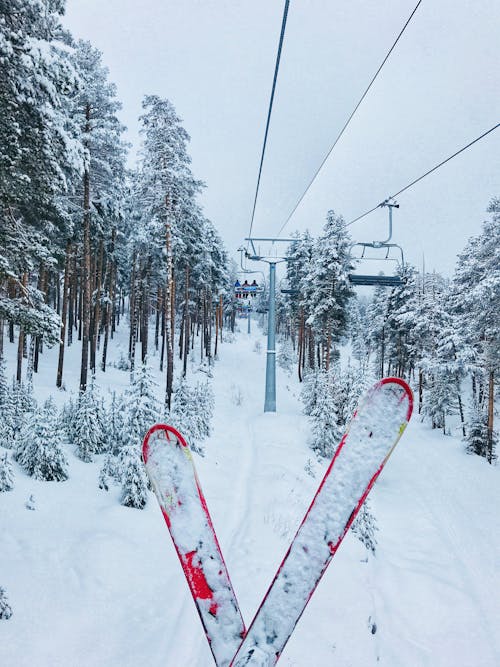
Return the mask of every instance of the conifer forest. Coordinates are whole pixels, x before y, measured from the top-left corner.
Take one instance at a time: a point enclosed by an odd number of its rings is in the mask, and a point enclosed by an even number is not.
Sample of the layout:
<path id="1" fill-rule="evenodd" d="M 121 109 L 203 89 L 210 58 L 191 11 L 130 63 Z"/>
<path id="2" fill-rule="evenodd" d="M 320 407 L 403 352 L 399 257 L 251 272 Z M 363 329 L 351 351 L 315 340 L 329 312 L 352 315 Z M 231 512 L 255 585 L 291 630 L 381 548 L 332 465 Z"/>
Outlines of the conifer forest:
<path id="1" fill-rule="evenodd" d="M 143 438 L 154 423 L 169 424 L 182 433 L 194 457 L 234 583 L 241 592 L 242 613 L 250 619 L 363 395 L 379 379 L 396 376 L 409 384 L 415 397 L 412 422 L 383 478 L 358 515 L 312 610 L 306 612 L 282 658 L 284 665 L 472 665 L 493 667 L 500 655 L 495 629 L 500 609 L 489 593 L 500 580 L 494 554 L 500 533 L 493 500 L 498 483 L 498 386 L 500 371 L 500 191 L 492 191 L 476 214 L 452 272 L 412 264 L 413 254 L 385 269 L 389 284 L 376 269 L 366 283 L 365 250 L 396 245 L 367 241 L 361 256 L 356 247 L 361 235 L 333 196 L 319 218 L 295 231 L 293 218 L 278 251 L 256 249 L 244 222 L 239 253 L 203 206 L 207 174 L 195 173 L 190 133 L 167 89 L 143 96 L 135 147 L 123 122 L 123 104 L 102 50 L 69 30 L 63 16 L 71 0 L 0 0 L 0 533 L 0 663 L 6 667 L 29 665 L 213 665 L 186 592 L 142 459 Z M 270 359 L 275 363 L 278 410 L 273 423 L 262 410 Z M 286 2 L 266 132 L 267 137 L 282 47 L 286 67 Z M 427 605 L 442 604 L 443 627 L 438 613 L 426 627 Z M 278 263 L 277 286 L 269 278 L 266 257 Z M 65 629 L 60 650 L 43 637 Z M 481 628 L 466 649 L 462 645 L 473 624 Z M 28 628 L 35 628 L 28 650 L 19 648 Z M 331 608 L 335 585 L 344 605 L 346 609 Z M 380 204 L 392 216 L 395 197 Z M 269 348 L 269 327 L 275 328 L 275 350 Z M 98 625 L 110 618 L 107 636 Z M 397 607 L 413 601 L 410 612 Z"/>

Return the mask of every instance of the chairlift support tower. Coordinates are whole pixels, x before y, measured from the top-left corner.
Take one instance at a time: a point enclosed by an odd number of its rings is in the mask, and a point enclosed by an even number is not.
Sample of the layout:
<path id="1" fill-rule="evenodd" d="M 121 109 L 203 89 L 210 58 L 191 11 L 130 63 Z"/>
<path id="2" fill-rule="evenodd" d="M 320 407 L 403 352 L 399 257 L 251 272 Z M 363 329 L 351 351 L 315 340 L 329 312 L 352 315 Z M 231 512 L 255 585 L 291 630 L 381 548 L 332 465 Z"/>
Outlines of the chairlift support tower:
<path id="1" fill-rule="evenodd" d="M 276 309 L 276 264 L 285 262 L 290 259 L 285 256 L 279 256 L 261 255 L 256 251 L 255 242 L 279 243 L 292 243 L 295 239 L 245 237 L 251 248 L 251 254 L 248 249 L 244 252 L 247 258 L 253 261 L 261 261 L 269 264 L 269 291 L 268 314 L 268 332 L 266 358 L 266 370 L 265 393 L 264 412 L 276 412 L 276 323 L 275 319 Z"/>

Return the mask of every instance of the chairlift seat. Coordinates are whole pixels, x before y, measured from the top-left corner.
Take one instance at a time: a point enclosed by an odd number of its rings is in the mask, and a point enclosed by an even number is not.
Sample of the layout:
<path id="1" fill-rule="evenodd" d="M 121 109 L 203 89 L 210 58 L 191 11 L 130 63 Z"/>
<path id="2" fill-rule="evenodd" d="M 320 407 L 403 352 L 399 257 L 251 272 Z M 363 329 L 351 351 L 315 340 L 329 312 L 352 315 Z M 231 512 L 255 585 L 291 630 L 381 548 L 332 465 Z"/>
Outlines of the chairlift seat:
<path id="1" fill-rule="evenodd" d="M 367 275 L 349 274 L 348 279 L 353 286 L 376 286 L 397 287 L 405 285 L 403 279 L 399 276 Z"/>

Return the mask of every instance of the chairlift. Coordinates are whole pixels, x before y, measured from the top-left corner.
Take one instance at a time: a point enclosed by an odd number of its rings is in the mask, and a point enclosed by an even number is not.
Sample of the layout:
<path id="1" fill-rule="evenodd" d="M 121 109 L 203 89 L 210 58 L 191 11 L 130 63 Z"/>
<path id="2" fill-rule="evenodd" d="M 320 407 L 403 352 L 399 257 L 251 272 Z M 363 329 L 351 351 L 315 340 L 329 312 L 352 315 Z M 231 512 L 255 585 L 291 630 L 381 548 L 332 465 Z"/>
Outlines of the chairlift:
<path id="1" fill-rule="evenodd" d="M 396 262 L 401 269 L 405 267 L 403 250 L 401 246 L 395 243 L 390 243 L 392 236 L 392 209 L 400 207 L 394 200 L 389 199 L 380 204 L 381 207 L 387 206 L 389 210 L 389 229 L 388 238 L 383 241 L 359 242 L 352 244 L 350 250 L 352 259 L 356 259 L 360 261 L 374 260 L 388 262 Z M 404 285 L 406 281 L 400 275 L 384 275 L 348 274 L 349 283 L 354 286 L 375 286 L 396 287 Z M 365 257 L 365 252 L 367 248 L 372 248 L 378 250 L 385 249 L 385 257 Z M 360 257 L 352 257 L 352 251 L 354 247 L 362 247 L 362 252 Z M 399 252 L 400 258 L 391 256 L 391 249 L 396 248 Z"/>

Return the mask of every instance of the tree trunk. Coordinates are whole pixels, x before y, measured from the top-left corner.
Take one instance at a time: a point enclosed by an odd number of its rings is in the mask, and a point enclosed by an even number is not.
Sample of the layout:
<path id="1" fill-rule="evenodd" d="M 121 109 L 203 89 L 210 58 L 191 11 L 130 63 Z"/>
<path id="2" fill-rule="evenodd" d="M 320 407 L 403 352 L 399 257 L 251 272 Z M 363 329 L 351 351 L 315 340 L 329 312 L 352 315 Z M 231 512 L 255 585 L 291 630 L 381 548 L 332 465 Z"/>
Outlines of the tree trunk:
<path id="1" fill-rule="evenodd" d="M 187 372 L 187 359 L 189 352 L 189 337 L 190 327 L 189 304 L 189 265 L 186 265 L 185 276 L 185 293 L 184 316 L 184 347 L 183 370 L 183 377 L 185 377 Z"/>
<path id="2" fill-rule="evenodd" d="M 83 209 L 84 207 L 83 226 L 83 299 L 81 314 L 82 338 L 81 372 L 80 379 L 80 391 L 85 392 L 87 385 L 88 364 L 89 350 L 90 320 L 90 310 L 91 306 L 90 289 L 91 274 L 90 239 L 90 166 L 86 165 L 83 178 L 84 194 Z M 85 134 L 90 133 L 90 103 L 85 106 Z"/>
<path id="3" fill-rule="evenodd" d="M 154 341 L 155 349 L 158 353 L 159 347 L 159 328 L 160 322 L 161 300 L 161 291 L 158 285 L 157 292 L 156 301 L 155 324 L 155 334 Z"/>
<path id="4" fill-rule="evenodd" d="M 149 270 L 146 266 L 144 269 L 145 274 L 142 283 L 142 324 L 141 328 L 142 332 L 141 337 L 141 356 L 142 364 L 146 362 L 148 351 L 149 323 L 150 306 L 149 297 Z"/>
<path id="5" fill-rule="evenodd" d="M 494 434 L 494 371 L 491 369 L 489 373 L 488 392 L 488 412 L 487 435 L 488 454 L 487 459 L 490 464 L 493 462 Z"/>
<path id="6" fill-rule="evenodd" d="M 104 250 L 104 243 L 102 237 L 99 242 L 99 250 L 96 265 L 96 275 L 94 292 L 95 296 L 95 302 L 93 310 L 91 341 L 90 367 L 93 373 L 96 369 L 96 359 L 98 332 L 100 324 L 101 304 L 102 276 L 103 272 Z"/>
<path id="7" fill-rule="evenodd" d="M 20 326 L 19 333 L 18 345 L 17 358 L 17 365 L 16 378 L 18 383 L 21 383 L 22 375 L 22 364 L 23 354 L 25 343 L 25 334 L 22 328 Z M 22 278 L 22 287 L 26 288 L 28 280 L 28 276 L 27 272 L 24 272 Z"/>
<path id="8" fill-rule="evenodd" d="M 71 241 L 67 240 L 66 251 L 64 274 L 62 302 L 61 329 L 60 330 L 60 342 L 56 385 L 59 389 L 62 385 L 62 381 L 64 359 L 66 332 L 66 328 L 69 294 L 70 272 L 72 250 Z"/>
<path id="9" fill-rule="evenodd" d="M 304 336 L 304 319 L 302 309 L 300 313 L 298 336 L 298 369 L 297 367 L 298 373 L 298 377 L 300 383 L 303 379 L 302 374 L 302 365 L 304 350 L 303 340 Z"/>
<path id="10" fill-rule="evenodd" d="M 418 410 L 418 414 L 421 414 L 423 405 L 423 372 L 420 368 L 419 371 L 419 382 L 418 387 L 419 399 Z"/>
<path id="11" fill-rule="evenodd" d="M 167 266 L 167 279 L 165 295 L 165 331 L 167 358 L 166 388 L 165 401 L 165 407 L 169 412 L 171 407 L 171 398 L 173 390 L 173 312 L 172 304 L 173 294 L 173 261 L 170 217 L 172 209 L 172 204 L 167 194 L 165 201 L 167 210 L 167 214 L 165 232 L 166 252 Z"/>

